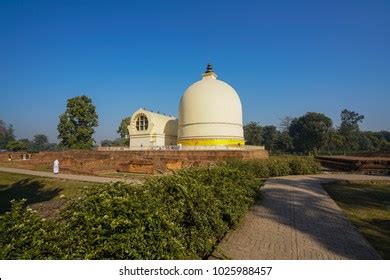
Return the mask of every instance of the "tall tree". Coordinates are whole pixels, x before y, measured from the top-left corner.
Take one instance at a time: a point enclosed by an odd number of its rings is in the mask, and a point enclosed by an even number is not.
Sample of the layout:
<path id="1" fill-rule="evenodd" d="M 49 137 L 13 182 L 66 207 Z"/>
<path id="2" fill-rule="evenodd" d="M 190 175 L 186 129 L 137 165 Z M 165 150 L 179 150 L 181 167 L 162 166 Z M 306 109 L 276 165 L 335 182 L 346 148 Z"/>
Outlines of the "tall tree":
<path id="1" fill-rule="evenodd" d="M 282 119 L 281 120 L 279 127 L 280 127 L 280 131 L 277 131 L 277 136 L 275 142 L 274 148 L 279 152 L 284 152 L 282 153 L 291 152 L 293 149 L 292 139 L 290 136 L 288 132 L 291 123 L 294 118 L 287 116 Z"/>
<path id="2" fill-rule="evenodd" d="M 329 152 L 339 151 L 343 151 L 343 149 L 344 137 L 338 133 L 338 131 L 333 128 L 329 131 L 328 140 L 326 144 L 325 149 Z"/>
<path id="3" fill-rule="evenodd" d="M 255 122 L 250 122 L 243 126 L 244 132 L 244 136 L 246 144 L 251 145 L 255 145 L 257 146 L 262 145 L 263 140 L 262 135 L 262 128 L 259 123 Z"/>
<path id="4" fill-rule="evenodd" d="M 347 150 L 354 150 L 359 148 L 358 141 L 358 135 L 360 130 L 359 127 L 359 123 L 363 122 L 364 116 L 365 115 L 360 115 L 359 113 L 345 109 L 341 112 L 340 118 L 341 116 L 341 124 L 339 128 L 339 132 L 344 138 L 345 139 L 344 144 L 344 149 Z"/>
<path id="5" fill-rule="evenodd" d="M 49 142 L 47 136 L 43 134 L 38 134 L 34 136 L 32 141 L 30 144 L 31 150 L 34 151 L 44 151 L 48 149 Z"/>
<path id="6" fill-rule="evenodd" d="M 96 109 L 89 97 L 82 95 L 67 100 L 67 110 L 59 117 L 60 121 L 58 125 L 58 130 L 59 134 L 57 138 L 61 140 L 61 146 L 74 149 L 92 149 L 94 142 L 93 135 L 95 131 L 94 128 L 98 126 L 98 116 L 96 112 Z"/>
<path id="7" fill-rule="evenodd" d="M 278 132 L 275 126 L 269 125 L 271 126 L 264 126 L 263 129 L 263 135 L 265 149 L 272 153 L 273 150 L 278 136 Z"/>
<path id="8" fill-rule="evenodd" d="M 7 125 L 3 120 L 0 120 L 0 149 L 5 149 L 8 143 L 15 140 L 14 132 L 12 124 Z"/>
<path id="9" fill-rule="evenodd" d="M 117 133 L 119 134 L 123 144 L 124 145 L 128 146 L 130 142 L 128 127 L 130 123 L 131 117 L 127 117 L 123 119 L 122 120 L 118 128 Z"/>
<path id="10" fill-rule="evenodd" d="M 321 113 L 309 112 L 303 116 L 294 119 L 291 123 L 289 129 L 289 133 L 293 140 L 293 144 L 296 151 L 301 152 L 309 152 L 313 151 L 316 152 L 322 147 L 326 144 L 328 137 L 329 132 L 332 127 L 332 120 L 328 117 Z"/>
<path id="11" fill-rule="evenodd" d="M 293 121 L 294 118 L 292 117 L 287 116 L 282 119 L 281 118 L 280 127 L 281 132 L 288 132 L 290 126 L 292 121 Z"/>
<path id="12" fill-rule="evenodd" d="M 287 153 L 292 151 L 293 150 L 293 146 L 292 139 L 288 132 L 289 131 L 281 131 L 283 132 L 278 132 L 277 139 L 276 138 L 274 149 L 280 152 Z"/>
<path id="13" fill-rule="evenodd" d="M 345 133 L 347 134 L 351 132 L 359 132 L 359 123 L 363 122 L 364 116 L 365 115 L 360 115 L 359 113 L 345 109 L 341 112 L 341 124 L 339 130 L 342 134 Z"/>

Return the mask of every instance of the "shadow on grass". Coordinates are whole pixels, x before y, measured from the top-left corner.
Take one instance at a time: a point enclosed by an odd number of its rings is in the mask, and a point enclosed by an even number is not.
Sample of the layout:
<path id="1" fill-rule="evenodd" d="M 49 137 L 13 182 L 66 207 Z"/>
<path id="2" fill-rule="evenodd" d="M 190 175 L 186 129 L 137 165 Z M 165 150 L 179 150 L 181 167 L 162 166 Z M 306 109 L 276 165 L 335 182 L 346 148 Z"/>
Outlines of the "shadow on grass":
<path id="1" fill-rule="evenodd" d="M 382 209 L 388 205 L 390 201 L 390 182 L 387 184 L 384 183 L 380 184 L 371 184 L 371 182 L 363 183 L 359 183 L 340 181 L 341 182 L 327 183 L 323 184 L 323 186 L 328 193 L 338 201 L 350 207 L 357 208 L 378 209 Z"/>
<path id="2" fill-rule="evenodd" d="M 45 189 L 45 184 L 41 181 L 34 179 L 23 179 L 12 184 L 6 185 L 0 185 L 0 214 L 4 214 L 5 212 L 10 210 L 11 205 L 10 201 L 14 199 L 16 200 L 27 199 L 26 205 L 43 202 L 50 201 L 60 193 L 61 188 Z"/>
<path id="3" fill-rule="evenodd" d="M 339 205 L 346 213 L 355 225 L 367 239 L 377 250 L 381 254 L 384 259 L 390 259 L 390 214 L 389 210 L 390 194 L 390 183 L 375 184 L 370 182 L 366 183 L 344 182 L 340 182 L 332 184 L 324 184 L 324 187 L 329 194 Z"/>

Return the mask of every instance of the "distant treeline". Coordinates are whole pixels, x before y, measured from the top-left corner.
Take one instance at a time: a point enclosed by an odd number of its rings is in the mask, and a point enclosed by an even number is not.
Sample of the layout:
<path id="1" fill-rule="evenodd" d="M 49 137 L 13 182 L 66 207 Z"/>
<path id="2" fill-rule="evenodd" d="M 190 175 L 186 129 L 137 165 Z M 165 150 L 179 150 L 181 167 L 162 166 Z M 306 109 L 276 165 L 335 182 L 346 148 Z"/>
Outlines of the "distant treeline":
<path id="1" fill-rule="evenodd" d="M 287 117 L 283 119 L 279 129 L 271 125 L 262 126 L 257 122 L 250 122 L 244 125 L 244 135 L 247 145 L 264 145 L 266 149 L 272 153 L 288 153 L 303 154 L 312 153 L 316 154 L 320 153 L 325 154 L 347 154 L 361 152 L 390 152 L 390 131 L 381 131 L 377 132 L 369 131 L 360 131 L 359 124 L 364 120 L 364 116 L 356 112 L 345 109 L 340 113 L 341 123 L 339 127 L 334 127 L 331 119 L 322 113 L 309 112 L 302 116 L 293 118 Z M 69 148 L 92 148 L 94 140 L 92 139 L 93 130 L 89 131 L 88 136 L 81 146 L 75 142 L 74 145 L 65 145 L 62 140 L 60 145 L 53 143 L 49 143 L 47 136 L 42 134 L 35 135 L 32 140 L 26 139 L 22 139 L 16 140 L 13 129 L 11 124 L 7 125 L 4 121 L 0 120 L 0 150 L 37 152 L 40 151 L 51 151 Z M 117 132 L 120 134 L 120 138 L 113 140 L 105 140 L 101 141 L 101 146 L 127 146 L 129 141 L 127 126 L 130 118 L 123 118 Z M 70 135 L 77 135 L 77 133 L 67 133 Z M 84 139 L 77 136 L 75 139 Z"/>
<path id="2" fill-rule="evenodd" d="M 12 124 L 7 124 L 2 120 L 0 120 L 0 150 L 15 151 L 40 152 L 38 151 L 53 151 L 58 150 L 58 145 L 55 143 L 49 143 L 47 135 L 42 134 L 38 134 L 34 136 L 32 140 L 26 139 L 16 139 L 13 128 Z"/>
<path id="3" fill-rule="evenodd" d="M 244 134 L 247 145 L 264 145 L 266 149 L 273 153 L 292 153 L 303 154 L 312 153 L 316 154 L 320 153 L 325 154 L 347 154 L 361 152 L 390 152 L 390 131 L 382 131 L 378 132 L 368 131 L 360 131 L 359 124 L 364 120 L 364 116 L 356 112 L 345 109 L 341 112 L 341 123 L 339 127 L 334 127 L 331 119 L 322 113 L 309 112 L 302 116 L 294 118 L 288 117 L 284 118 L 279 129 L 274 126 L 262 126 L 256 122 L 249 122 L 244 127 Z"/>

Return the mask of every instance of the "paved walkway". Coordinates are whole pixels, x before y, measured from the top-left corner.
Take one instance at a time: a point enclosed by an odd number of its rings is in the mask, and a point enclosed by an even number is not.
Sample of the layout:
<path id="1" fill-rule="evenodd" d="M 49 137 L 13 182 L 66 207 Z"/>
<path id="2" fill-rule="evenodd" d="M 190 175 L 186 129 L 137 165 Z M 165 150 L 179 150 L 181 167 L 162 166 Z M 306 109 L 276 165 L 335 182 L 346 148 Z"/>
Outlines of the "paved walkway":
<path id="1" fill-rule="evenodd" d="M 227 234 L 211 258 L 252 259 L 380 259 L 379 255 L 343 214 L 338 206 L 329 196 L 321 186 L 321 182 L 340 180 L 390 180 L 390 177 L 346 174 L 327 174 L 323 175 L 299 176 L 291 176 L 269 179 L 262 188 L 261 197 L 246 215 L 242 223 L 237 229 Z"/>
<path id="2" fill-rule="evenodd" d="M 84 175 L 66 174 L 62 173 L 58 174 L 54 174 L 50 172 L 36 171 L 24 169 L 12 168 L 0 167 L 0 171 L 3 172 L 15 173 L 20 174 L 31 175 L 35 176 L 52 178 L 63 179 L 92 182 L 100 183 L 119 182 L 134 183 L 139 182 L 139 180 L 133 179 L 110 178 L 106 177 L 92 176 Z"/>

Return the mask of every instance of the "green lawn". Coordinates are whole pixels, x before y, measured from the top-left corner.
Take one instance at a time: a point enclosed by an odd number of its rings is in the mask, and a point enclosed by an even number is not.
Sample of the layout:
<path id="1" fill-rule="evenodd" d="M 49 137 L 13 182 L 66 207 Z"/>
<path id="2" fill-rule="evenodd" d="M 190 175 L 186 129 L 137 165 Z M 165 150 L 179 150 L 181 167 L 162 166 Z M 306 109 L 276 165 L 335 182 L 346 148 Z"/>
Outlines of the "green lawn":
<path id="1" fill-rule="evenodd" d="M 46 217 L 50 217 L 56 214 L 58 210 L 68 199 L 78 197 L 82 194 L 83 189 L 101 186 L 101 184 L 86 182 L 75 181 L 60 179 L 46 178 L 27 175 L 0 172 L 0 215 L 9 210 L 10 210 L 10 200 L 14 199 L 19 200 L 24 198 L 27 199 L 27 205 L 38 211 L 41 214 Z"/>
<path id="2" fill-rule="evenodd" d="M 134 173 L 118 172 L 98 172 L 100 173 L 95 173 L 96 176 L 108 177 L 112 178 L 129 179 L 133 179 L 142 181 L 149 177 L 153 176 L 155 175 L 143 174 Z"/>
<path id="3" fill-rule="evenodd" d="M 390 259 L 390 182 L 338 182 L 340 183 L 325 184 L 324 186 L 329 195 L 333 198 L 346 214 L 353 223 L 367 239 L 371 244 L 381 255 L 385 259 Z"/>

